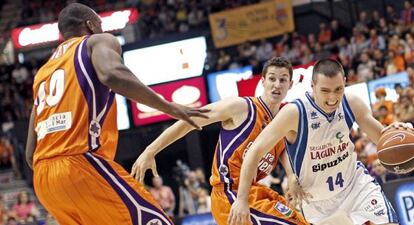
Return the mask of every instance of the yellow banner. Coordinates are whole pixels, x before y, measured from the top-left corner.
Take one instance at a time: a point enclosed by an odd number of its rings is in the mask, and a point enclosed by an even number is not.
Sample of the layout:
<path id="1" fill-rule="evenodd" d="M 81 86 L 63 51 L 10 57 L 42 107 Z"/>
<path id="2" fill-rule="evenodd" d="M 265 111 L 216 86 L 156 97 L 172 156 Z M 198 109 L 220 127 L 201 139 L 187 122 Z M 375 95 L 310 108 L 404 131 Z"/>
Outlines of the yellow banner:
<path id="1" fill-rule="evenodd" d="M 224 11 L 212 14 L 209 15 L 210 26 L 215 47 L 219 48 L 259 39 L 276 36 L 285 33 L 294 31 L 294 21 L 293 17 L 292 4 L 291 0 L 273 0 L 265 2 Z"/>

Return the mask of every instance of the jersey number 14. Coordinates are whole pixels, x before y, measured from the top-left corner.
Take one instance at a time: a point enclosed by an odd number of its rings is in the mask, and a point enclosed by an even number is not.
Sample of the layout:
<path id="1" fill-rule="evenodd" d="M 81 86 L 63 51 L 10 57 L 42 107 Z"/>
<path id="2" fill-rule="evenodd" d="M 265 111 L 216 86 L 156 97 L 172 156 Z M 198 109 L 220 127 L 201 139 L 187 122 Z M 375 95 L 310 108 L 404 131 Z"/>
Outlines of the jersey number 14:
<path id="1" fill-rule="evenodd" d="M 334 191 L 335 187 L 336 186 L 340 186 L 341 188 L 343 187 L 344 179 L 342 177 L 342 172 L 339 172 L 336 177 L 335 182 L 334 184 L 334 180 L 333 176 L 329 176 L 326 182 L 327 184 L 328 182 L 328 186 L 330 191 Z"/>

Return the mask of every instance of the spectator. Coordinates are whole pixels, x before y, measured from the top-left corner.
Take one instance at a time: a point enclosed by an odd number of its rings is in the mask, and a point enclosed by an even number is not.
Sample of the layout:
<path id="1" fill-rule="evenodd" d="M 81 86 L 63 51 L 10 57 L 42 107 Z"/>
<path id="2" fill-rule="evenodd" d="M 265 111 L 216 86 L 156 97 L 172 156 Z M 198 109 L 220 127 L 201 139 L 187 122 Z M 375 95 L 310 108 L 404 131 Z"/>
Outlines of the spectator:
<path id="1" fill-rule="evenodd" d="M 174 211 L 176 203 L 175 201 L 175 197 L 170 187 L 163 185 L 163 181 L 161 177 L 153 177 L 152 180 L 152 185 L 153 187 L 149 189 L 151 194 L 160 205 L 163 210 L 171 217 L 175 216 L 174 215 Z"/>
<path id="2" fill-rule="evenodd" d="M 208 193 L 207 189 L 201 188 L 198 190 L 197 213 L 199 214 L 204 213 L 211 212 L 211 199 Z"/>
<path id="3" fill-rule="evenodd" d="M 4 203 L 3 198 L 0 194 L 0 224 L 5 224 L 3 223 L 7 220 L 8 212 L 6 208 L 6 205 Z"/>
<path id="4" fill-rule="evenodd" d="M 198 190 L 200 186 L 195 173 L 194 171 L 190 171 L 187 175 L 187 177 L 184 182 L 184 185 L 180 185 L 179 190 L 180 201 L 179 202 L 179 216 L 192 215 L 196 213 L 197 206 Z"/>
<path id="5" fill-rule="evenodd" d="M 387 107 L 385 105 L 381 105 L 378 110 L 378 118 L 379 122 L 385 126 L 387 126 L 395 122 L 393 114 L 389 112 Z"/>
<path id="6" fill-rule="evenodd" d="M 369 41 L 368 39 L 370 49 L 375 49 L 384 50 L 386 46 L 385 43 L 384 37 L 382 35 L 378 35 L 376 29 L 371 29 L 370 32 L 370 36 Z"/>
<path id="7" fill-rule="evenodd" d="M 406 0 L 404 3 L 404 8 L 401 12 L 401 18 L 402 22 L 406 29 L 407 31 L 409 28 L 409 27 L 412 23 L 414 19 L 414 10 L 410 1 Z"/>
<path id="8" fill-rule="evenodd" d="M 31 215 L 35 216 L 39 216 L 39 212 L 34 202 L 30 200 L 29 196 L 27 192 L 23 191 L 24 192 L 20 192 L 17 199 L 17 203 L 13 205 L 12 210 L 13 213 L 16 217 L 17 218 L 25 220 L 27 218 Z"/>
<path id="9" fill-rule="evenodd" d="M 319 31 L 318 40 L 320 44 L 327 44 L 331 42 L 332 36 L 332 31 L 327 27 L 325 23 L 320 23 L 320 27 Z"/>
<path id="10" fill-rule="evenodd" d="M 369 53 L 362 53 L 360 57 L 361 62 L 358 66 L 357 68 L 357 72 L 359 79 L 360 82 L 366 82 L 373 79 L 374 77 L 374 71 L 373 71 L 375 64 L 370 58 L 368 54 Z"/>
<path id="11" fill-rule="evenodd" d="M 20 64 L 16 64 L 15 68 L 12 72 L 12 76 L 13 78 L 17 84 L 21 84 L 26 81 L 26 80 L 29 76 L 28 70 L 23 66 Z"/>
<path id="12" fill-rule="evenodd" d="M 201 168 L 197 168 L 195 171 L 195 173 L 197 180 L 199 183 L 201 188 L 203 188 L 207 190 L 209 190 L 210 186 L 208 182 L 207 183 L 205 175 L 202 169 Z"/>
<path id="13" fill-rule="evenodd" d="M 267 60 L 273 56 L 274 54 L 273 49 L 271 43 L 267 41 L 264 39 L 262 39 L 258 48 L 257 49 L 256 54 L 256 58 L 259 62 L 263 62 Z"/>

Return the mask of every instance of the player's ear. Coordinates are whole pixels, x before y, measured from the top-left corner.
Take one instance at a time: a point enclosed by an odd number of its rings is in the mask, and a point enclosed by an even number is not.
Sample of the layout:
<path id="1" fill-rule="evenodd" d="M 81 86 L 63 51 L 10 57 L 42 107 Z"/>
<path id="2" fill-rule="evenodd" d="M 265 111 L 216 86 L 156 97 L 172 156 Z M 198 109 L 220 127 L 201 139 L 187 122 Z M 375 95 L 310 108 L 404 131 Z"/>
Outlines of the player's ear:
<path id="1" fill-rule="evenodd" d="M 86 23 L 86 27 L 92 35 L 94 32 L 94 26 L 91 20 L 88 20 L 84 23 Z"/>

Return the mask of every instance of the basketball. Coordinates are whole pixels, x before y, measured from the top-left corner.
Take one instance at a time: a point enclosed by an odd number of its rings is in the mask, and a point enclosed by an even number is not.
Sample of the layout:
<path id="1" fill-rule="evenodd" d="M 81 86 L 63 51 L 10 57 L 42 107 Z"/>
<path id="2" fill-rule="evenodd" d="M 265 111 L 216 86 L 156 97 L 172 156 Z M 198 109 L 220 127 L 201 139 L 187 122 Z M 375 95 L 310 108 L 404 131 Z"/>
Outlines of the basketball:
<path id="1" fill-rule="evenodd" d="M 399 174 L 403 174 L 408 173 L 414 170 L 414 129 L 391 128 L 384 133 L 383 133 L 377 145 L 378 157 L 384 167 L 388 170 L 395 173 Z"/>

